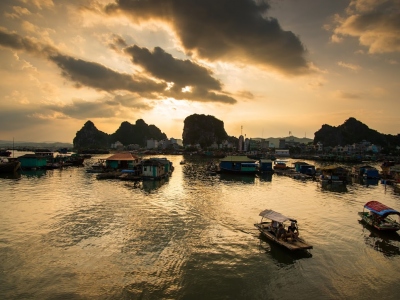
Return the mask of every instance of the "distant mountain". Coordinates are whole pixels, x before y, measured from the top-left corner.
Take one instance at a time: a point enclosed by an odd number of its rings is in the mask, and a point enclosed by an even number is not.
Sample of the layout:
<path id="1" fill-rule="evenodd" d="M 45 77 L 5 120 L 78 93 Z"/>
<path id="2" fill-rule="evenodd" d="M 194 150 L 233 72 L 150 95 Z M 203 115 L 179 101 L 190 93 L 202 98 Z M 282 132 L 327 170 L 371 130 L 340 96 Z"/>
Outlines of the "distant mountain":
<path id="1" fill-rule="evenodd" d="M 142 119 L 138 119 L 134 125 L 126 121 L 122 123 L 115 133 L 110 136 L 111 143 L 118 141 L 125 145 L 133 144 L 137 144 L 143 146 L 147 145 L 147 140 L 153 139 L 158 141 L 168 139 L 165 133 L 161 132 L 161 130 L 154 125 L 149 125 L 145 123 Z"/>
<path id="2" fill-rule="evenodd" d="M 75 138 L 73 140 L 73 144 L 75 149 L 83 150 L 86 149 L 108 149 L 110 146 L 110 138 L 108 134 L 101 131 L 97 129 L 93 122 L 89 120 L 84 125 L 76 134 Z"/>
<path id="3" fill-rule="evenodd" d="M 72 148 L 73 145 L 71 143 L 57 142 L 34 142 L 18 141 L 14 141 L 0 140 L 0 147 L 3 148 L 7 148 L 11 149 L 13 146 L 17 148 L 23 147 L 32 148 L 48 148 L 53 149 L 68 148 Z"/>
<path id="4" fill-rule="evenodd" d="M 339 145 L 343 146 L 349 144 L 359 143 L 365 140 L 372 143 L 372 144 L 379 145 L 385 148 L 388 147 L 388 148 L 392 147 L 396 145 L 400 145 L 400 135 L 395 136 L 393 135 L 379 133 L 378 131 L 371 129 L 366 125 L 352 117 L 348 119 L 342 124 L 336 127 L 332 126 L 326 124 L 322 125 L 321 129 L 315 132 L 314 140 L 314 144 L 321 142 L 325 146 L 331 146 L 333 147 Z"/>
<path id="5" fill-rule="evenodd" d="M 223 141 L 228 139 L 228 135 L 224 128 L 224 122 L 210 115 L 204 115 L 194 114 L 187 117 L 184 121 L 184 125 L 182 137 L 183 137 L 183 145 L 190 145 L 200 144 L 203 149 L 210 146 L 214 143 L 220 143 Z"/>
<path id="6" fill-rule="evenodd" d="M 307 143 L 313 142 L 313 139 L 307 138 L 300 138 L 292 136 L 288 136 L 286 137 L 278 137 L 260 138 L 253 138 L 251 139 L 260 140 L 265 140 L 269 141 L 270 145 L 273 143 L 274 147 L 277 148 L 279 147 L 279 142 L 282 138 L 283 139 L 288 142 L 292 141 L 296 143 L 305 144 L 309 144 Z"/>
<path id="7" fill-rule="evenodd" d="M 124 145 L 137 144 L 143 148 L 146 144 L 148 139 L 162 140 L 168 137 L 163 133 L 155 125 L 147 125 L 142 119 L 138 119 L 134 125 L 126 121 L 122 123 L 115 133 L 111 134 L 112 135 L 103 132 L 97 129 L 92 121 L 87 121 L 82 128 L 77 133 L 73 141 L 74 148 L 79 150 L 90 149 L 108 149 L 112 143 L 119 141 Z"/>

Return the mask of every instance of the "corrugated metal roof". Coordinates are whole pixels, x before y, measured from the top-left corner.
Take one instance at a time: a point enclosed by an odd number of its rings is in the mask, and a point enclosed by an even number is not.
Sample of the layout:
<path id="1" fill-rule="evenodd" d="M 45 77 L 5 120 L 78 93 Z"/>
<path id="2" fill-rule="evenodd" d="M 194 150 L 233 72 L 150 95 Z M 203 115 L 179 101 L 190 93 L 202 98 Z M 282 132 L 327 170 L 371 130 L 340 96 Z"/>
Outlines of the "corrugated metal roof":
<path id="1" fill-rule="evenodd" d="M 111 156 L 106 159 L 108 161 L 130 161 L 138 159 L 138 157 L 129 152 L 120 152 L 122 153 L 117 153 Z"/>
<path id="2" fill-rule="evenodd" d="M 219 160 L 222 162 L 253 162 L 257 161 L 255 159 L 251 159 L 246 156 L 226 156 L 226 157 Z"/>

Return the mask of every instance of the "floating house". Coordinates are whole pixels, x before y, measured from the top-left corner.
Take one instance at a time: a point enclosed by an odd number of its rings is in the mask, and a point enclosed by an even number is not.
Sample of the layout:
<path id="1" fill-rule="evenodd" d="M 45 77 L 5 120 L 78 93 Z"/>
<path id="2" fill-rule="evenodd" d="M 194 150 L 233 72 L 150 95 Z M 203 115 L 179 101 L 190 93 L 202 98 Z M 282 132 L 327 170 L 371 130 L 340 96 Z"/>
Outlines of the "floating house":
<path id="1" fill-rule="evenodd" d="M 295 170 L 300 173 L 308 175 L 313 175 L 316 173 L 315 166 L 304 162 L 299 161 L 294 163 L 293 162 Z"/>
<path id="2" fill-rule="evenodd" d="M 21 163 L 20 168 L 23 169 L 45 169 L 48 162 L 48 157 L 39 155 L 31 154 L 25 154 L 25 155 L 18 157 L 18 161 Z"/>
<path id="3" fill-rule="evenodd" d="M 361 177 L 369 179 L 373 179 L 380 178 L 379 172 L 376 168 L 369 165 L 365 165 L 361 166 L 353 166 L 352 169 L 352 175 L 355 177 Z"/>
<path id="4" fill-rule="evenodd" d="M 248 158 L 247 156 L 227 156 L 227 157 L 220 159 L 219 167 L 220 171 L 221 172 L 225 172 L 243 174 L 253 174 L 257 173 L 259 169 L 259 165 L 260 164 L 256 163 L 256 160 Z"/>
<path id="5" fill-rule="evenodd" d="M 347 182 L 348 178 L 349 171 L 346 169 L 342 167 L 332 165 L 330 166 L 323 167 L 320 169 L 321 175 L 321 179 L 334 180 L 338 181 Z"/>
<path id="6" fill-rule="evenodd" d="M 152 157 L 151 160 L 155 160 L 163 164 L 164 165 L 165 173 L 170 174 L 171 174 L 174 169 L 172 162 L 170 161 L 166 158 L 162 158 Z"/>
<path id="7" fill-rule="evenodd" d="M 171 164 L 168 160 L 164 159 L 150 158 L 152 159 L 147 159 L 142 161 L 142 179 L 145 180 L 158 180 L 167 177 L 170 173 L 170 168 Z"/>
<path id="8" fill-rule="evenodd" d="M 259 172 L 263 173 L 272 172 L 274 171 L 272 166 L 273 164 L 272 160 L 268 159 L 260 159 L 259 162 Z"/>
<path id="9" fill-rule="evenodd" d="M 139 158 L 131 153 L 129 152 L 123 152 L 121 153 L 117 153 L 111 156 L 106 159 L 106 168 L 115 169 L 134 169 L 140 162 Z"/>

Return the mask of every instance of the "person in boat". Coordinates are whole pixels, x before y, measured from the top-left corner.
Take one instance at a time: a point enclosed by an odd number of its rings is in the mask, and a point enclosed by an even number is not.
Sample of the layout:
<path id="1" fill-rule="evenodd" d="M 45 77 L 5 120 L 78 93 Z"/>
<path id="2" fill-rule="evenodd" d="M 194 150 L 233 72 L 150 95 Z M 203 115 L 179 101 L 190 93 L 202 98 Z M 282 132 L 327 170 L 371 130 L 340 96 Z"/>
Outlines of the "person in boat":
<path id="1" fill-rule="evenodd" d="M 376 214 L 377 213 L 371 212 L 371 214 L 372 222 L 378 225 L 380 225 L 382 223 L 383 219 L 383 218 Z"/>
<path id="2" fill-rule="evenodd" d="M 276 235 L 278 230 L 278 222 L 276 221 L 272 221 L 272 224 L 271 225 L 273 233 Z"/>
<path id="3" fill-rule="evenodd" d="M 293 240 L 297 240 L 298 236 L 299 236 L 299 232 L 295 222 L 291 222 L 291 225 L 288 227 L 287 232 L 287 236 L 291 238 Z"/>
<path id="4" fill-rule="evenodd" d="M 278 241 L 281 237 L 284 241 L 287 241 L 287 237 L 286 232 L 282 224 L 283 223 L 279 223 L 278 229 L 276 234 Z"/>

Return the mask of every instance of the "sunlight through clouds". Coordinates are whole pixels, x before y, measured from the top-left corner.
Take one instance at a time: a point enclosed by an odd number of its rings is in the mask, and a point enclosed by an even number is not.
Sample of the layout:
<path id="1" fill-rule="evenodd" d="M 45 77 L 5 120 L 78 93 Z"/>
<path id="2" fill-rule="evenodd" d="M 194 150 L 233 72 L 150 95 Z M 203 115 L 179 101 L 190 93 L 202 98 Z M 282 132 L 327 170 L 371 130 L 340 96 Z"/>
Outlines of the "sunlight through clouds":
<path id="1" fill-rule="evenodd" d="M 398 21 L 400 17 L 400 5 L 398 0 L 305 1 L 287 0 L 283 1 L 225 0 L 139 0 L 133 1 L 115 0 L 54 1 L 50 0 L 0 1 L 1 18 L 0 23 L 0 99 L 3 109 L 0 113 L 0 133 L 3 136 L 12 134 L 15 127 L 21 140 L 59 139 L 71 142 L 77 132 L 88 119 L 104 126 L 103 131 L 113 133 L 123 121 L 134 123 L 138 118 L 156 126 L 170 137 L 181 137 L 185 118 L 195 113 L 212 115 L 223 121 L 228 134 L 232 134 L 242 125 L 246 127 L 248 136 L 258 137 L 261 127 L 268 136 L 280 136 L 286 133 L 289 126 L 292 131 L 315 132 L 329 120 L 336 126 L 352 116 L 383 133 L 396 135 L 400 124 L 396 112 L 400 110 L 399 93 L 400 29 Z M 371 116 L 379 106 L 388 119 L 396 121 L 391 124 L 378 118 L 365 119 L 367 110 Z M 22 128 L 36 127 L 42 130 L 25 133 Z M 55 130 L 61 123 L 64 129 L 62 138 Z M 357 105 L 363 105 L 363 111 L 355 109 Z"/>

